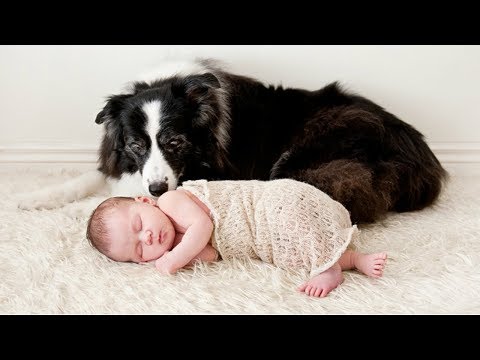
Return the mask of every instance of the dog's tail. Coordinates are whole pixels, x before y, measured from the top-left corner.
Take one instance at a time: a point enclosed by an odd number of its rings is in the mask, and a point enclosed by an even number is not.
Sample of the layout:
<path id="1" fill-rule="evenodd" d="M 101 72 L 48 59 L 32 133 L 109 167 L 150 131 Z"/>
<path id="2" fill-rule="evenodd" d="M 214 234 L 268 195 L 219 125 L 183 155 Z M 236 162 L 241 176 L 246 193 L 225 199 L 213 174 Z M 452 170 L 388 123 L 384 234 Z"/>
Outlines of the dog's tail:
<path id="1" fill-rule="evenodd" d="M 76 201 L 98 192 L 104 190 L 107 184 L 104 174 L 97 170 L 93 170 L 85 173 L 62 184 L 52 185 L 33 192 L 19 194 L 16 196 L 18 207 L 22 209 L 51 209 L 63 206 L 71 202 Z"/>

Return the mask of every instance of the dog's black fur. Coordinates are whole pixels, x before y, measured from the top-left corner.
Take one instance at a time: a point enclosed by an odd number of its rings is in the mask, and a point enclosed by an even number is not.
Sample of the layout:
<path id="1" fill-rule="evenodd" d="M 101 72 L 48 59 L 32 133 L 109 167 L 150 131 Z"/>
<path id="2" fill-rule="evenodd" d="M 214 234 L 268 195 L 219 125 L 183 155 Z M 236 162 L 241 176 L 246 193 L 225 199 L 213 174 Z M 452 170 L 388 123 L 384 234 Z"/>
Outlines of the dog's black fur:
<path id="1" fill-rule="evenodd" d="M 111 96 L 105 107 L 98 115 L 96 122 L 105 124 L 105 134 L 101 145 L 99 170 L 109 177 L 118 178 L 125 173 L 142 172 L 154 140 L 174 174 L 174 184 L 193 179 L 260 179 L 293 178 L 316 186 L 344 205 L 350 212 L 353 223 L 372 222 L 380 218 L 389 211 L 407 211 L 418 210 L 430 205 L 437 199 L 447 174 L 418 131 L 368 99 L 345 91 L 335 82 L 316 91 L 268 86 L 254 79 L 229 73 L 207 62 L 202 62 L 206 71 L 200 74 L 175 75 L 150 82 L 135 82 L 131 93 Z M 141 110 L 142 105 L 150 101 L 160 101 L 162 111 L 158 118 L 160 129 L 155 140 L 147 137 L 145 129 L 148 120 Z M 167 190 L 167 181 L 161 189 Z"/>

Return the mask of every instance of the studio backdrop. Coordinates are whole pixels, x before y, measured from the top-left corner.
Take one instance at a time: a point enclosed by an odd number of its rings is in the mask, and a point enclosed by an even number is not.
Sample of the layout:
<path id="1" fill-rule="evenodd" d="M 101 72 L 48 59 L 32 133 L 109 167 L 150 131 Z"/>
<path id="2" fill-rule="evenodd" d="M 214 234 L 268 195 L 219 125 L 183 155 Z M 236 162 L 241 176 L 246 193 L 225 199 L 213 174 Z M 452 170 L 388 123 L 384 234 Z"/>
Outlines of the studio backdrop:
<path id="1" fill-rule="evenodd" d="M 333 81 L 339 81 L 345 88 L 369 98 L 412 125 L 424 134 L 428 143 L 446 167 L 460 168 L 464 171 L 479 169 L 480 158 L 480 46 L 454 46 L 400 45 L 376 46 L 270 45 L 121 46 L 91 45 L 23 46 L 0 46 L 0 164 L 57 163 L 79 163 L 95 165 L 103 128 L 94 122 L 97 113 L 101 110 L 108 95 L 119 92 L 124 85 L 141 74 L 160 65 L 166 59 L 185 59 L 199 57 L 211 57 L 224 61 L 231 71 L 260 79 L 266 83 L 288 87 L 300 87 L 311 90 L 317 89 Z"/>

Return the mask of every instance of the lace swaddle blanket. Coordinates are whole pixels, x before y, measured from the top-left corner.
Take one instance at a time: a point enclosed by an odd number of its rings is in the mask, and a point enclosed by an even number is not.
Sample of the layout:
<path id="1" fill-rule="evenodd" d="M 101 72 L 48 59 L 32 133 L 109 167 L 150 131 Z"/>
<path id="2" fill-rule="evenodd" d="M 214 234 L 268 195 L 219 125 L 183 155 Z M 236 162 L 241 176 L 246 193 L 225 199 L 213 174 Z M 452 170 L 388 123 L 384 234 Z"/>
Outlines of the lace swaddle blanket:
<path id="1" fill-rule="evenodd" d="M 268 181 L 249 180 L 245 181 L 209 181 L 203 180 L 187 181 L 182 184 L 182 188 L 189 191 L 196 196 L 210 209 L 214 227 L 211 241 L 214 248 L 218 250 L 223 259 L 247 257 L 264 261 L 285 269 L 304 270 L 309 271 L 312 277 L 326 270 L 336 262 L 352 240 L 358 233 L 357 227 L 352 225 L 348 211 L 341 204 L 311 185 L 290 179 L 280 179 Z"/>

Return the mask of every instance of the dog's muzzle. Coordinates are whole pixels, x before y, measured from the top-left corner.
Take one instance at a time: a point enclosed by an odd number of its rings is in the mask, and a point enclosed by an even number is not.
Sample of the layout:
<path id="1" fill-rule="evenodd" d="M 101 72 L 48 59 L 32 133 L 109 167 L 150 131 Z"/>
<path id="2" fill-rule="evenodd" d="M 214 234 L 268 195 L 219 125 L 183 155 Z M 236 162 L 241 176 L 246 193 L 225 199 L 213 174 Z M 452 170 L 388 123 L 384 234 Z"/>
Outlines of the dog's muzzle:
<path id="1" fill-rule="evenodd" d="M 155 182 L 150 184 L 148 189 L 149 189 L 150 194 L 156 197 L 157 197 L 168 191 L 168 183 L 165 181 L 161 181 L 159 182 Z"/>

